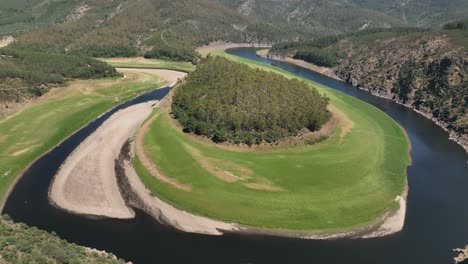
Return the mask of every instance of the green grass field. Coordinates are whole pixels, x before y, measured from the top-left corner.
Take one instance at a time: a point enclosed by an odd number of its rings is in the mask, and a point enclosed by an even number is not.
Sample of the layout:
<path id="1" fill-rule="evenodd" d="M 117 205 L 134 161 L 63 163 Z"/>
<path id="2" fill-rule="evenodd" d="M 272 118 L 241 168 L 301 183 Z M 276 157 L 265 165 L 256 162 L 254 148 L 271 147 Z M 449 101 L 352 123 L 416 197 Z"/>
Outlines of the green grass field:
<path id="1" fill-rule="evenodd" d="M 256 50 L 256 54 L 259 56 L 267 56 L 269 51 L 269 49 L 262 49 L 257 51 Z"/>
<path id="2" fill-rule="evenodd" d="M 330 97 L 332 106 L 344 113 L 355 124 L 343 138 L 339 128 L 327 139 L 319 143 L 265 152 L 241 152 L 228 150 L 190 138 L 175 127 L 167 112 L 161 110 L 145 137 L 146 152 L 165 175 L 191 187 L 191 191 L 185 191 L 158 180 L 149 174 L 136 158 L 135 166 L 142 180 L 154 194 L 181 209 L 220 220 L 231 221 L 251 226 L 291 230 L 311 230 L 327 232 L 336 232 L 364 226 L 374 222 L 385 212 L 399 207 L 394 201 L 395 197 L 403 192 L 406 185 L 406 167 L 410 163 L 409 152 L 409 144 L 403 131 L 398 124 L 380 110 L 366 103 L 310 81 L 305 81 Z M 224 56 L 232 60 L 242 62 L 254 67 L 274 71 L 290 78 L 295 76 L 275 67 L 233 56 L 218 51 L 211 54 Z M 229 182 L 218 175 L 230 175 L 238 180 Z"/>
<path id="3" fill-rule="evenodd" d="M 30 105 L 13 115 L 0 120 L 0 196 L 4 202 L 7 191 L 17 175 L 34 160 L 80 128 L 107 110 L 146 91 L 153 89 L 162 84 L 155 75 L 143 73 L 136 74 L 132 73 L 130 78 L 122 79 L 117 78 L 111 79 L 80 81 L 72 82 L 70 86 L 65 88 L 60 88 L 42 98 L 36 103 Z"/>
<path id="4" fill-rule="evenodd" d="M 194 71 L 196 66 L 191 63 L 187 62 L 177 62 L 154 59 L 134 58 L 102 58 L 101 60 L 105 61 L 111 65 L 115 67 L 134 68 L 159 69 L 163 69 L 174 70 L 188 73 Z"/>

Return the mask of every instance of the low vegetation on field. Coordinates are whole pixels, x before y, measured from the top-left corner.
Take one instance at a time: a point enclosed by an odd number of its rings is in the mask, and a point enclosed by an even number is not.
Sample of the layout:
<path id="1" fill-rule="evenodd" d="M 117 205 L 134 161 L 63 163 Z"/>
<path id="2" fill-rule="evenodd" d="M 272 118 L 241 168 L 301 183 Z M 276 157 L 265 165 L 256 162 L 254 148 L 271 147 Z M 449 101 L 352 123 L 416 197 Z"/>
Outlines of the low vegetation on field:
<path id="1" fill-rule="evenodd" d="M 154 59 L 147 59 L 140 57 L 135 58 L 103 58 L 100 59 L 115 67 L 130 68 L 134 68 L 157 69 L 165 69 L 179 71 L 188 73 L 195 70 L 195 65 L 189 62 L 177 62 L 164 60 Z"/>
<path id="2" fill-rule="evenodd" d="M 0 262 L 15 263 L 76 263 L 122 264 L 126 263 L 112 254 L 90 249 L 71 243 L 59 238 L 56 234 L 42 231 L 34 227 L 30 227 L 24 224 L 12 222 L 8 216 L 2 216 L 0 219 Z"/>
<path id="3" fill-rule="evenodd" d="M 161 181 L 150 174 L 137 158 L 133 162 L 143 182 L 156 195 L 183 210 L 218 219 L 259 227 L 292 230 L 318 230 L 326 232 L 337 232 L 367 225 L 374 222 L 386 212 L 392 211 L 398 206 L 393 200 L 403 192 L 406 184 L 406 168 L 409 162 L 409 145 L 402 129 L 383 112 L 366 103 L 312 82 L 306 81 L 308 87 L 319 91 L 329 97 L 331 106 L 344 115 L 346 122 L 340 122 L 332 134 L 324 141 L 308 143 L 265 151 L 229 149 L 210 142 L 197 140 L 182 132 L 170 115 L 169 105 L 161 108 L 145 136 L 145 150 L 163 175 L 189 188 L 182 189 L 168 181 Z M 220 51 L 211 54 L 224 56 L 252 67 L 275 72 L 289 78 L 297 77 L 271 66 L 228 55 Z"/>
<path id="4" fill-rule="evenodd" d="M 231 62 L 223 57 L 207 57 L 175 92 L 172 104 L 172 112 L 175 118 L 183 125 L 186 132 L 193 132 L 198 135 L 204 135 L 216 142 L 228 141 L 237 144 L 243 143 L 248 145 L 259 144 L 263 142 L 272 143 L 286 137 L 295 136 L 306 130 L 311 131 L 319 130 L 329 119 L 330 115 L 326 108 L 328 104 L 328 98 L 321 96 L 316 89 L 308 87 L 305 83 L 296 79 L 290 80 L 278 74 L 258 69 L 254 70 L 243 64 Z"/>

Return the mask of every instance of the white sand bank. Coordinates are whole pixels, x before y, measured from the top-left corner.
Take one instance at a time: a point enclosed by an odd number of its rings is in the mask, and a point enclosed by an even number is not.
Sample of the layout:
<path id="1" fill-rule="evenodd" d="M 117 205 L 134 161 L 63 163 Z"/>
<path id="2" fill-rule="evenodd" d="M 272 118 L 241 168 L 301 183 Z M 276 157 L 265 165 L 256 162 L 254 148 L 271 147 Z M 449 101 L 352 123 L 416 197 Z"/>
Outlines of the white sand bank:
<path id="1" fill-rule="evenodd" d="M 134 218 L 134 212 L 127 207 L 120 193 L 117 183 L 114 168 L 114 163 L 124 143 L 131 138 L 140 125 L 152 112 L 154 101 L 135 105 L 119 111 L 113 115 L 89 137 L 81 143 L 78 147 L 66 160 L 55 177 L 51 186 L 49 194 L 50 199 L 56 206 L 75 213 L 116 218 Z"/>

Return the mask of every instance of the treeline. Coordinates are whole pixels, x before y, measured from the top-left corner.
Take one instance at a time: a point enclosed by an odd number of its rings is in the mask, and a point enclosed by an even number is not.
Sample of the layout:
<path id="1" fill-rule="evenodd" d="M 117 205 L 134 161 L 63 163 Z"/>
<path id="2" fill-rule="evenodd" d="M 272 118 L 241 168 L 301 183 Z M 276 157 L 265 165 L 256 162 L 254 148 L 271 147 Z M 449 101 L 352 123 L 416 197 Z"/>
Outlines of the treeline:
<path id="1" fill-rule="evenodd" d="M 395 34 L 396 37 L 418 32 L 426 32 L 429 30 L 422 28 L 400 27 L 395 28 L 375 28 L 363 30 L 356 32 L 344 34 L 322 37 L 304 41 L 279 43 L 274 45 L 270 50 L 270 53 L 275 54 L 280 54 L 292 56 L 293 58 L 303 60 L 320 66 L 329 67 L 333 67 L 338 65 L 342 59 L 346 57 L 335 45 L 345 38 L 351 38 L 351 37 L 359 39 L 365 36 L 371 36 L 374 34 L 382 33 L 386 32 Z"/>
<path id="2" fill-rule="evenodd" d="M 135 46 L 127 45 L 105 45 L 101 46 L 97 45 L 88 45 L 90 46 L 85 46 L 75 53 L 79 52 L 94 57 L 102 58 L 119 57 L 134 57 L 138 55 L 139 51 Z"/>
<path id="3" fill-rule="evenodd" d="M 111 67 L 106 63 L 86 56 L 61 54 L 52 51 L 44 50 L 37 46 L 30 46 L 27 50 L 11 48 L 6 48 L 0 49 L 0 102 L 21 101 L 25 98 L 30 98 L 42 95 L 53 85 L 63 84 L 67 79 L 76 78 L 80 78 L 84 79 L 110 77 L 119 75 L 115 68 Z"/>
<path id="4" fill-rule="evenodd" d="M 400 36 L 420 32 L 427 32 L 431 30 L 425 28 L 403 27 L 396 27 L 394 28 L 372 28 L 350 33 L 335 35 L 328 36 L 317 38 L 311 40 L 307 40 L 294 42 L 288 42 L 278 43 L 272 46 L 271 51 L 273 52 L 277 51 L 281 51 L 290 49 L 304 47 L 308 47 L 325 48 L 333 45 L 337 43 L 343 39 L 350 37 L 358 37 L 370 35 L 374 34 L 379 33 L 387 32 L 396 34 L 396 36 Z"/>
<path id="5" fill-rule="evenodd" d="M 468 19 L 466 20 L 460 21 L 456 21 L 448 23 L 444 25 L 443 29 L 449 30 L 458 29 L 467 30 L 468 28 Z"/>
<path id="6" fill-rule="evenodd" d="M 306 50 L 300 50 L 295 53 L 293 57 L 295 59 L 303 60 L 314 64 L 319 66 L 328 67 L 333 67 L 339 64 L 340 58 L 341 60 L 343 56 L 336 50 L 330 50 L 332 51 L 317 49 L 310 48 Z"/>
<path id="7" fill-rule="evenodd" d="M 167 46 L 160 46 L 156 47 L 149 51 L 144 54 L 144 57 L 150 59 L 159 59 L 175 61 L 191 62 L 195 65 L 197 63 L 199 56 L 197 52 L 192 48 L 176 48 L 172 47 L 165 45 Z"/>
<path id="8" fill-rule="evenodd" d="M 313 131 L 320 129 L 330 118 L 330 114 L 326 109 L 329 99 L 319 94 L 317 90 L 311 88 L 306 84 L 296 79 L 290 80 L 277 74 L 258 69 L 253 69 L 243 64 L 231 62 L 225 58 L 217 57 L 208 57 L 199 64 L 196 71 L 189 75 L 185 83 L 177 88 L 173 96 L 172 111 L 173 115 L 184 127 L 184 131 L 206 136 L 217 142 L 227 141 L 237 144 L 243 143 L 248 145 L 259 144 L 263 142 L 272 143 L 286 137 L 298 135 L 304 128 Z"/>
<path id="9" fill-rule="evenodd" d="M 85 56 L 60 54 L 46 51 L 37 51 L 5 48 L 0 50 L 0 54 L 2 58 L 0 61 L 0 79 L 5 78 L 19 78 L 33 85 L 56 84 L 61 84 L 68 78 L 96 78 L 109 77 L 118 75 L 117 71 L 111 66 L 104 62 Z"/>
<path id="10" fill-rule="evenodd" d="M 29 227 L 23 223 L 16 224 L 12 222 L 8 216 L 2 216 L 0 219 L 0 259 L 12 263 L 90 263 L 113 264 L 122 264 L 126 261 L 117 258 L 111 254 L 95 251 L 70 243 L 60 238 L 54 233 L 51 234 L 33 227 Z"/>

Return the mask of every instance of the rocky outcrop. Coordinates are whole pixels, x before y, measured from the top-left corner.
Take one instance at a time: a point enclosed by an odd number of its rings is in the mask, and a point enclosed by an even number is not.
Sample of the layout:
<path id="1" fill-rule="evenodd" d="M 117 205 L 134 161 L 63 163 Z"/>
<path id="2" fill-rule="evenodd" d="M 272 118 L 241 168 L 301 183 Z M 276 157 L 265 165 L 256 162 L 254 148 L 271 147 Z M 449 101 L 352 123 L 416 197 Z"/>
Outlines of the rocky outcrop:
<path id="1" fill-rule="evenodd" d="M 445 35 L 428 35 L 420 37 L 413 36 L 391 39 L 381 43 L 366 44 L 343 41 L 338 44 L 340 48 L 347 56 L 334 70 L 335 74 L 345 81 L 355 86 L 368 91 L 378 96 L 385 97 L 412 108 L 433 121 L 450 133 L 450 138 L 468 149 L 468 52 L 462 47 L 457 47 L 451 44 Z"/>
<path id="2" fill-rule="evenodd" d="M 458 256 L 454 258 L 455 263 L 468 263 L 468 245 L 464 247 L 466 248 L 460 249 L 461 248 L 454 249 L 454 252 L 458 252 L 459 254 Z"/>

